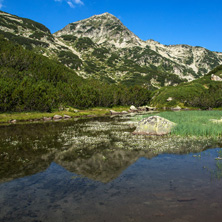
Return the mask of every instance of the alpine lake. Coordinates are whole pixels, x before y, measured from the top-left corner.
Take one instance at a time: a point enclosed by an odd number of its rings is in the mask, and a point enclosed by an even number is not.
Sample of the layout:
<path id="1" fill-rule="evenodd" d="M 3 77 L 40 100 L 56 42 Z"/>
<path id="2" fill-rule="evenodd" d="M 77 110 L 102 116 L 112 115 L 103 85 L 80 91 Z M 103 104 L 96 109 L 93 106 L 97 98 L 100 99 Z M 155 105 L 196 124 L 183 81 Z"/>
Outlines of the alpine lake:
<path id="1" fill-rule="evenodd" d="M 222 148 L 221 140 L 201 137 L 158 136 L 133 135 L 137 118 L 130 115 L 120 116 L 61 121 L 39 122 L 27 124 L 15 124 L 0 126 L 0 222 L 67 222 L 71 221 L 78 222 L 141 222 L 145 221 L 154 222 L 205 222 L 222 220 Z"/>

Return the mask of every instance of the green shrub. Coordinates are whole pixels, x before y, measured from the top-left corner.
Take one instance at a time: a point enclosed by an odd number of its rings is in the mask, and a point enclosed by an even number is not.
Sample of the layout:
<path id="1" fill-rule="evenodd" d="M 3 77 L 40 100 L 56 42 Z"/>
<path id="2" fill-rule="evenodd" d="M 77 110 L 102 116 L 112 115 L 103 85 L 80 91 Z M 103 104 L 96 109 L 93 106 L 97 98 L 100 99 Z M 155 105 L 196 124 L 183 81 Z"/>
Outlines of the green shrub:
<path id="1" fill-rule="evenodd" d="M 76 49 L 80 51 L 85 50 L 87 50 L 89 48 L 93 48 L 94 46 L 94 44 L 90 38 L 86 37 L 81 37 L 83 38 L 78 38 L 75 43 L 75 45 Z"/>

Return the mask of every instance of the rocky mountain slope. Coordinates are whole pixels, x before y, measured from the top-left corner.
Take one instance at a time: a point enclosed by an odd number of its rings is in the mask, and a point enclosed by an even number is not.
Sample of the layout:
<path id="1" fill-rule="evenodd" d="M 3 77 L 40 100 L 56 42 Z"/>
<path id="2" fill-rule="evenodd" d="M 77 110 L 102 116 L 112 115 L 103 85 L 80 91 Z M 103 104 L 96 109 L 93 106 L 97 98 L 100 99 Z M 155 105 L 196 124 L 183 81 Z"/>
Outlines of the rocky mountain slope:
<path id="1" fill-rule="evenodd" d="M 165 85 L 174 85 L 183 81 L 192 80 L 204 75 L 218 65 L 222 64 L 222 53 L 213 52 L 201 47 L 194 47 L 186 45 L 174 45 L 166 46 L 152 40 L 143 41 L 123 25 L 119 19 L 108 13 L 93 16 L 90 18 L 75 22 L 68 25 L 66 27 L 52 35 L 48 29 L 43 25 L 28 19 L 22 18 L 0 11 L 0 33 L 10 40 L 18 43 L 26 47 L 60 62 L 73 69 L 81 76 L 85 78 L 96 78 L 111 83 L 121 82 L 127 85 L 144 84 L 150 87 L 154 86 L 158 88 Z"/>
<path id="2" fill-rule="evenodd" d="M 0 34 L 2 34 L 6 37 L 12 41 L 22 44 L 26 45 L 26 47 L 30 49 L 34 47 L 50 47 L 50 44 L 54 43 L 54 38 L 49 29 L 45 27 L 45 26 L 41 24 L 28 19 L 23 18 L 13 15 L 0 11 Z"/>
<path id="3" fill-rule="evenodd" d="M 151 104 L 157 108 L 168 109 L 174 109 L 187 108 L 194 107 L 203 109 L 222 108 L 222 65 L 215 68 L 203 77 L 197 79 L 190 82 L 180 84 L 174 87 L 170 86 L 164 87 L 156 91 L 155 95 L 152 97 Z"/>

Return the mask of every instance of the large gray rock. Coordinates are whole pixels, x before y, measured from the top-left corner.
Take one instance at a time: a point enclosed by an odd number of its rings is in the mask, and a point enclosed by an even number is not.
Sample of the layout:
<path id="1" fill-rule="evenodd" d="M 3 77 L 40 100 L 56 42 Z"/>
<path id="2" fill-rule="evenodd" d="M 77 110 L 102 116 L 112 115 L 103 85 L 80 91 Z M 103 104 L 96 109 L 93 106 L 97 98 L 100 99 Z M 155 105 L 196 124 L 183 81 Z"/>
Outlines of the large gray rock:
<path id="1" fill-rule="evenodd" d="M 172 129 L 176 124 L 164 118 L 157 116 L 150 116 L 152 117 L 145 118 L 140 121 L 136 129 L 133 133 L 134 134 L 152 135 L 165 135 L 171 132 Z"/>

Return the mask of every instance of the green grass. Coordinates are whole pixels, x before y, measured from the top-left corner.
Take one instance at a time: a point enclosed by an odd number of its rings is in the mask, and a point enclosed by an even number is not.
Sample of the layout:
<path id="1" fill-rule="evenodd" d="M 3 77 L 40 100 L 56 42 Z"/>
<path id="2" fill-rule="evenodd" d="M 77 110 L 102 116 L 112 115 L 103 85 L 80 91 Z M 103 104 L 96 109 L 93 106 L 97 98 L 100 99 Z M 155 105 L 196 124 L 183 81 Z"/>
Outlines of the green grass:
<path id="1" fill-rule="evenodd" d="M 172 130 L 171 134 L 173 135 L 184 136 L 198 136 L 211 137 L 215 138 L 222 137 L 222 123 L 214 123 L 209 120 L 212 119 L 218 119 L 218 120 L 222 118 L 222 111 L 189 111 L 171 112 L 167 111 L 169 112 L 161 112 L 157 114 L 154 114 L 165 118 L 173 122 L 177 123 L 176 127 Z M 139 118 L 141 119 L 153 115 L 151 114 L 149 115 L 145 115 Z"/>
<path id="2" fill-rule="evenodd" d="M 114 111 L 120 112 L 124 110 L 126 111 L 129 110 L 129 107 L 123 106 L 120 106 L 116 107 L 109 108 L 105 107 L 97 107 L 85 110 L 78 110 L 78 112 L 73 111 L 78 109 L 72 108 L 70 106 L 69 110 L 59 111 L 56 110 L 50 113 L 44 112 L 31 112 L 11 113 L 0 113 L 0 124 L 3 124 L 8 123 L 12 120 L 16 120 L 18 122 L 24 122 L 32 120 L 42 120 L 44 116 L 45 117 L 52 117 L 55 115 L 59 115 L 63 116 L 64 115 L 68 115 L 74 118 L 84 117 L 99 116 L 97 117 L 107 115 L 109 114 L 111 109 L 116 110 Z"/>

